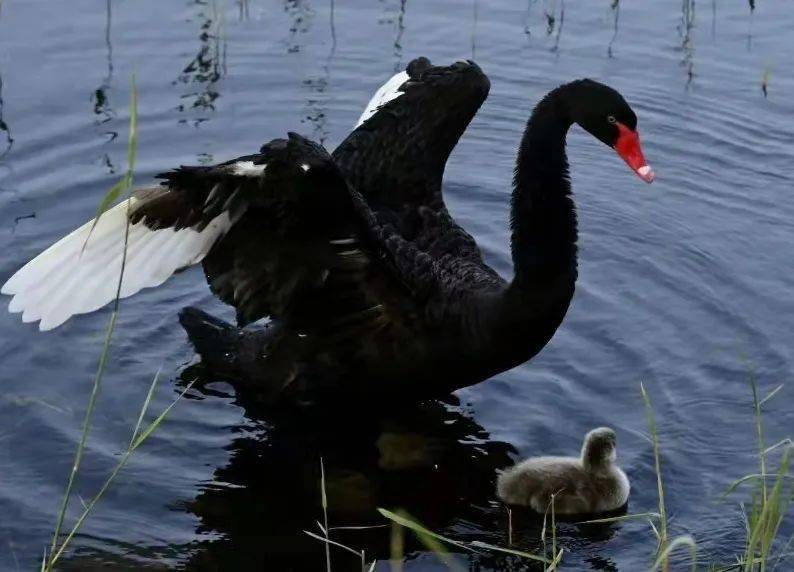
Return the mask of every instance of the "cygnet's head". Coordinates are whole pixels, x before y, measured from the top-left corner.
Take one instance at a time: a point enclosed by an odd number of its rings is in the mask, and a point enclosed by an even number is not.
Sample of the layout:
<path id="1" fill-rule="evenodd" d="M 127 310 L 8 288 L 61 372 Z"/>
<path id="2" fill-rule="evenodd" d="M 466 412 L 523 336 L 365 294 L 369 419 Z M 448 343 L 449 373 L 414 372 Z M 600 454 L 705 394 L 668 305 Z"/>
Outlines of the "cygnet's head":
<path id="1" fill-rule="evenodd" d="M 610 427 L 599 427 L 588 432 L 584 440 L 581 456 L 581 459 L 585 469 L 589 469 L 597 470 L 611 465 L 616 459 L 616 433 Z"/>

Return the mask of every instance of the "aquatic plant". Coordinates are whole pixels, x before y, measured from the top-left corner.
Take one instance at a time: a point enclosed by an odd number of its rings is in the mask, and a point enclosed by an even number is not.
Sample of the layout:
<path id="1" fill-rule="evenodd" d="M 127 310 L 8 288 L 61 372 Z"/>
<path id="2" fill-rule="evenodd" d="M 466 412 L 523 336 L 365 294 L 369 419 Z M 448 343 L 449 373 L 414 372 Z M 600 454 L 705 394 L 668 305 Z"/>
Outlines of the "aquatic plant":
<path id="1" fill-rule="evenodd" d="M 656 424 L 655 415 L 650 398 L 643 384 L 641 383 L 641 390 L 647 413 L 649 429 L 653 446 L 654 466 L 657 479 L 658 509 L 657 518 L 658 526 L 653 525 L 653 519 L 648 520 L 658 540 L 656 557 L 651 571 L 661 569 L 666 572 L 670 569 L 670 554 L 680 546 L 686 546 L 690 548 L 692 570 L 695 571 L 697 567 L 697 547 L 693 538 L 688 535 L 679 536 L 671 540 L 669 538 L 667 514 L 664 491 L 658 430 Z"/>
<path id="2" fill-rule="evenodd" d="M 671 570 L 673 554 L 681 549 L 689 549 L 689 569 L 694 572 L 704 563 L 710 572 L 763 572 L 774 570 L 787 555 L 787 551 L 794 541 L 793 536 L 780 551 L 775 552 L 781 525 L 790 507 L 794 491 L 789 478 L 792 441 L 789 437 L 767 448 L 763 430 L 762 407 L 782 389 L 782 384 L 760 399 L 757 380 L 752 376 L 751 382 L 758 449 L 760 472 L 742 477 L 734 482 L 725 494 L 727 496 L 746 483 L 755 483 L 748 512 L 742 503 L 747 535 L 743 551 L 732 564 L 706 563 L 699 560 L 697 543 L 690 534 L 682 534 L 671 538 L 666 502 L 659 435 L 655 414 L 649 394 L 642 383 L 641 392 L 646 408 L 657 485 L 658 509 L 654 511 L 583 521 L 577 524 L 601 524 L 633 520 L 646 520 L 657 539 L 657 548 L 650 566 L 651 572 Z M 542 520 L 541 541 L 546 555 L 547 521 L 550 517 L 551 543 L 550 557 L 497 546 L 479 541 L 462 542 L 429 530 L 401 509 L 393 512 L 379 507 L 378 512 L 392 522 L 391 555 L 394 570 L 401 570 L 404 551 L 403 528 L 412 531 L 420 542 L 451 570 L 461 569 L 459 563 L 452 558 L 445 545 L 452 546 L 466 552 L 485 550 L 513 555 L 542 563 L 546 572 L 558 571 L 564 551 L 557 546 L 554 504 L 553 498 Z M 768 468 L 768 454 L 782 448 L 783 452 L 778 471 L 770 472 Z M 508 537 L 512 546 L 512 518 L 508 519 Z"/>
<path id="3" fill-rule="evenodd" d="M 309 536 L 323 542 L 325 546 L 325 552 L 326 572 L 332 572 L 330 547 L 335 546 L 353 554 L 360 559 L 362 572 L 372 572 L 377 562 L 373 561 L 367 569 L 367 562 L 365 550 L 357 550 L 330 538 L 330 531 L 333 529 L 329 526 L 328 511 L 328 499 L 326 487 L 325 472 L 323 459 L 321 457 L 320 462 L 320 483 L 321 503 L 323 514 L 323 524 L 318 521 L 316 523 L 322 534 L 321 536 L 311 531 L 306 530 L 302 531 Z M 366 529 L 372 527 L 338 527 L 349 529 Z"/>
<path id="4" fill-rule="evenodd" d="M 771 559 L 775 556 L 773 552 L 781 525 L 788 511 L 794 491 L 790 485 L 789 474 L 792 443 L 791 438 L 786 438 L 771 446 L 766 446 L 762 412 L 762 407 L 782 389 L 783 385 L 779 385 L 764 397 L 760 398 L 759 388 L 755 375 L 751 375 L 751 383 L 756 433 L 758 443 L 759 473 L 745 476 L 735 481 L 727 491 L 726 496 L 734 492 L 737 488 L 746 483 L 754 483 L 749 509 L 742 503 L 742 512 L 745 518 L 745 528 L 747 535 L 745 549 L 738 562 L 744 572 L 765 572 Z M 778 471 L 769 473 L 768 455 L 781 447 L 783 451 Z M 785 548 L 776 556 L 775 567 L 786 555 Z M 787 546 L 791 544 L 792 540 L 788 540 Z"/>
<path id="5" fill-rule="evenodd" d="M 83 503 L 83 510 L 67 534 L 61 539 L 65 519 L 75 484 L 86 449 L 94 412 L 102 381 L 109 358 L 111 341 L 114 333 L 120 307 L 120 295 L 126 259 L 129 223 L 125 228 L 124 247 L 114 303 L 110 320 L 106 330 L 104 341 L 82 425 L 82 431 L 57 518 L 49 551 L 45 549 L 41 565 L 42 572 L 51 572 L 58 561 L 86 520 L 134 453 L 152 434 L 161 424 L 179 400 L 192 386 L 193 382 L 189 383 L 173 402 L 149 423 L 143 426 L 159 379 L 159 372 L 154 376 L 140 411 L 129 443 L 116 465 L 92 499 L 87 503 Z M 128 138 L 127 169 L 124 175 L 103 197 L 98 207 L 95 222 L 118 200 L 129 195 L 132 189 L 137 151 L 137 92 L 134 75 L 131 84 L 129 140 Z"/>
<path id="6" fill-rule="evenodd" d="M 513 549 L 501 547 L 477 540 L 469 542 L 458 541 L 429 530 L 404 511 L 392 511 L 381 508 L 377 508 L 380 514 L 397 525 L 411 530 L 422 544 L 441 559 L 450 569 L 460 568 L 443 545 L 448 544 L 468 552 L 479 552 L 478 549 L 509 554 L 544 564 L 546 572 L 551 572 L 557 570 L 563 554 L 562 548 L 556 552 L 556 527 L 553 516 L 554 512 L 552 507 L 552 558 Z M 402 553 L 396 554 L 392 550 L 392 561 L 398 556 L 402 557 Z M 545 543 L 545 517 L 544 526 L 541 535 Z M 391 546 L 395 546 L 394 540 Z"/>
<path id="7" fill-rule="evenodd" d="M 755 423 L 759 450 L 760 473 L 744 476 L 733 483 L 724 496 L 731 494 L 743 483 L 754 482 L 757 488 L 753 491 L 749 514 L 742 503 L 742 511 L 745 516 L 745 527 L 747 536 L 743 553 L 737 557 L 736 563 L 725 566 L 717 563 L 710 563 L 708 569 L 713 572 L 726 572 L 732 570 L 747 572 L 766 572 L 769 561 L 775 558 L 775 566 L 785 557 L 787 548 L 794 540 L 790 539 L 783 550 L 774 555 L 774 550 L 781 524 L 788 511 L 792 497 L 792 487 L 788 486 L 791 445 L 791 438 L 784 439 L 769 448 L 765 443 L 762 415 L 762 406 L 778 393 L 783 386 L 779 385 L 763 398 L 759 398 L 758 384 L 755 376 L 751 375 Z M 656 555 L 651 570 L 669 572 L 672 553 L 680 548 L 689 548 L 692 572 L 698 569 L 697 544 L 692 536 L 685 534 L 670 539 L 668 517 L 666 509 L 658 430 L 650 397 L 642 383 L 641 390 L 646 407 L 652 444 L 658 493 L 658 512 L 653 512 L 586 521 L 590 523 L 602 523 L 634 519 L 647 519 L 658 541 Z M 785 446 L 779 470 L 771 475 L 768 471 L 767 456 L 771 451 Z M 771 485 L 767 484 L 770 478 L 775 478 Z"/>
<path id="8" fill-rule="evenodd" d="M 85 449 L 93 415 L 102 379 L 109 355 L 110 344 L 118 316 L 120 295 L 126 259 L 129 224 L 125 230 L 125 240 L 121 267 L 117 284 L 116 296 L 111 317 L 106 332 L 102 352 L 100 356 L 83 422 L 81 439 L 76 450 L 74 460 L 56 522 L 50 549 L 50 558 L 47 563 L 47 570 L 51 569 L 58 553 L 58 541 L 76 477 L 78 473 Z M 130 121 L 128 145 L 128 164 L 126 173 L 106 194 L 100 202 L 92 229 L 93 230 L 99 218 L 118 198 L 123 193 L 128 193 L 132 187 L 137 149 L 137 92 L 133 76 L 131 91 L 130 108 Z"/>
<path id="9" fill-rule="evenodd" d="M 553 499 L 545 517 L 541 537 L 545 553 L 546 539 L 546 517 L 551 514 L 551 532 L 552 552 L 550 558 L 518 550 L 498 546 L 477 540 L 469 542 L 458 541 L 434 532 L 426 527 L 401 508 L 393 511 L 382 508 L 376 509 L 382 516 L 391 522 L 390 555 L 393 571 L 401 570 L 405 554 L 404 528 L 410 530 L 424 547 L 439 558 L 449 570 L 463 572 L 464 568 L 455 559 L 445 545 L 452 546 L 464 552 L 476 553 L 483 551 L 497 552 L 516 556 L 543 564 L 545 572 L 557 571 L 563 555 L 563 549 L 557 550 L 556 527 Z M 323 542 L 325 547 L 326 572 L 331 572 L 332 568 L 330 546 L 336 546 L 360 558 L 362 572 L 372 572 L 377 564 L 377 559 L 367 565 L 366 553 L 362 550 L 357 550 L 330 538 L 330 532 L 341 528 L 361 530 L 380 527 L 378 526 L 343 527 L 335 528 L 329 526 L 328 515 L 328 498 L 326 490 L 324 463 L 320 459 L 320 487 L 323 522 L 315 522 L 323 535 L 308 531 L 303 532 L 309 536 Z"/>

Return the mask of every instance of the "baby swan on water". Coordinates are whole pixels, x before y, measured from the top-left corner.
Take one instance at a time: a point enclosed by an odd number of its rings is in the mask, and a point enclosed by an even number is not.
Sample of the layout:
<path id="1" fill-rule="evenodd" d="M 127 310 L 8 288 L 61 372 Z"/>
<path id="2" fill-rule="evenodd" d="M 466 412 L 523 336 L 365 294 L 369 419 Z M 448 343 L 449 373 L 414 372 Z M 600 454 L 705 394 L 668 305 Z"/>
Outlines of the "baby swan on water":
<path id="1" fill-rule="evenodd" d="M 580 458 L 570 457 L 534 457 L 508 469 L 497 478 L 497 495 L 507 504 L 527 506 L 540 513 L 545 513 L 553 495 L 556 514 L 589 514 L 613 511 L 623 507 L 628 500 L 630 485 L 625 473 L 616 465 L 616 434 L 610 427 L 600 427 L 590 431 L 585 437 Z"/>

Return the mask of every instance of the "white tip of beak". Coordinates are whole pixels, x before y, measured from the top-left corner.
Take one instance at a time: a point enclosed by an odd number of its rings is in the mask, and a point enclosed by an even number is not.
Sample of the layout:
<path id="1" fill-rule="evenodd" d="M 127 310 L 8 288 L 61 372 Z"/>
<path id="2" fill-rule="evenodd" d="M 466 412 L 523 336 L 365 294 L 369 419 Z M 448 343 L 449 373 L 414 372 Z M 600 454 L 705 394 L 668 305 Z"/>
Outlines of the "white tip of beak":
<path id="1" fill-rule="evenodd" d="M 650 183 L 655 179 L 655 175 L 652 169 L 649 165 L 645 165 L 637 169 L 637 173 L 645 182 Z"/>

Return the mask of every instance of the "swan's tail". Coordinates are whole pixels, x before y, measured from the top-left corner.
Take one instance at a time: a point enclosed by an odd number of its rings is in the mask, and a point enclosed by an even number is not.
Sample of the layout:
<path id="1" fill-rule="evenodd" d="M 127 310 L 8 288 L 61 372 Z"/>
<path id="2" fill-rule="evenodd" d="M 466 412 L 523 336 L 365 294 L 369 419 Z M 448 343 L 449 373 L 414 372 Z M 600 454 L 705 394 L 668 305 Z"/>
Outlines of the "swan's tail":
<path id="1" fill-rule="evenodd" d="M 186 307 L 180 311 L 179 318 L 181 324 L 186 331 L 191 342 L 202 359 L 203 363 L 216 375 L 231 377 L 235 377 L 240 373 L 237 361 L 241 331 L 233 325 L 212 316 L 194 307 Z"/>
<path id="2" fill-rule="evenodd" d="M 294 374 L 293 362 L 288 359 L 279 364 L 269 362 L 269 351 L 278 332 L 278 328 L 268 326 L 242 329 L 193 307 L 185 307 L 179 314 L 180 321 L 196 351 L 201 356 L 201 364 L 213 378 L 220 378 L 230 383 L 236 390 L 238 399 L 246 400 L 248 395 L 260 406 L 264 404 L 272 404 L 281 399 L 286 383 Z"/>

